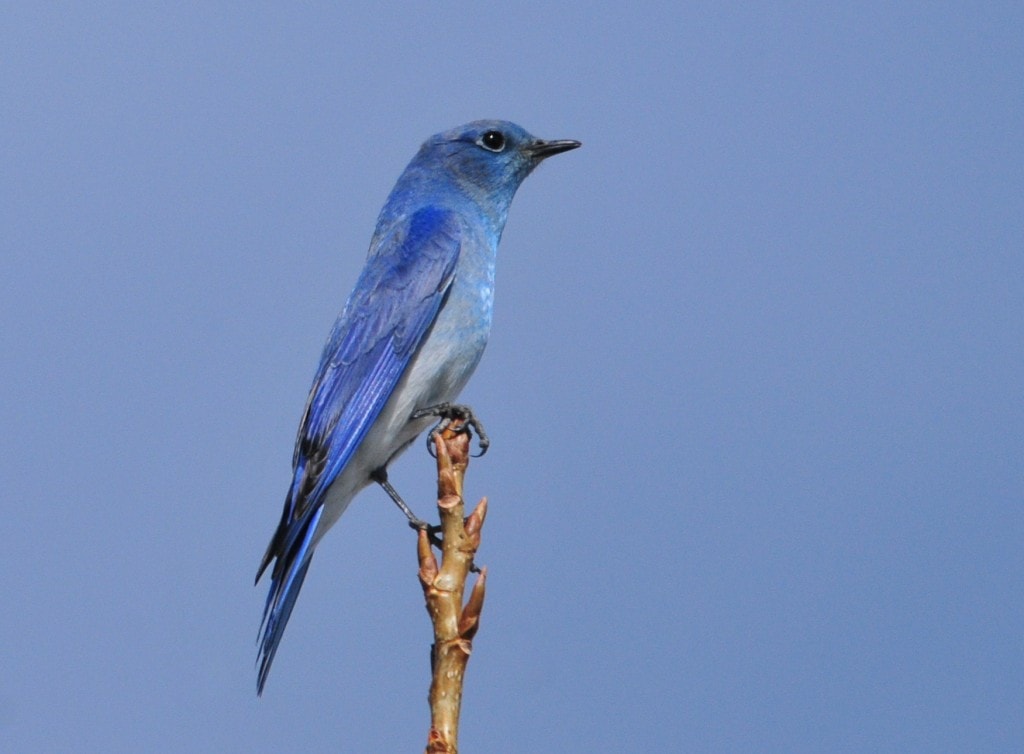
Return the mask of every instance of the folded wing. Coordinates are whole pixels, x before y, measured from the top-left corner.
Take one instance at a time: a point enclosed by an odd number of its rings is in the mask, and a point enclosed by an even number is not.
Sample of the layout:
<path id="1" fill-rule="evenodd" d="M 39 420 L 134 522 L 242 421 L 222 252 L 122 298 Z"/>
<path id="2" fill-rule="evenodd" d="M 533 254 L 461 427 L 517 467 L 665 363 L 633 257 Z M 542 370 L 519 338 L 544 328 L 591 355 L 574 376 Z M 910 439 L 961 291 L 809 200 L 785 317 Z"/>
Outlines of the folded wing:
<path id="1" fill-rule="evenodd" d="M 279 525 L 265 554 L 257 576 L 257 582 L 272 561 L 271 584 L 261 624 L 258 688 L 261 693 L 263 686 L 312 557 L 314 535 L 323 511 L 326 492 L 345 468 L 387 402 L 438 314 L 452 281 L 460 249 L 460 228 L 456 217 L 449 211 L 428 206 L 395 224 L 371 250 L 367 264 L 324 349 L 300 425 L 293 458 L 293 477 Z"/>

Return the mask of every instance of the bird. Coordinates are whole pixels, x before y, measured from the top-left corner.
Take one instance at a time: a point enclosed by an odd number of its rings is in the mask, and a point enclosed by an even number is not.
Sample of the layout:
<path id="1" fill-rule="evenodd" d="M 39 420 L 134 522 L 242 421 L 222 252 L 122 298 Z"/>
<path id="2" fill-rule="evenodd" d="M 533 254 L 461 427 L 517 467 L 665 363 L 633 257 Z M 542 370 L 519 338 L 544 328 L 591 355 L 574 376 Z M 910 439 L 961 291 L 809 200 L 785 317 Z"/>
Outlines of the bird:
<path id="1" fill-rule="evenodd" d="M 317 545 L 362 489 L 377 482 L 403 510 L 414 528 L 424 527 L 387 481 L 387 466 L 439 417 L 473 418 L 469 409 L 453 403 L 479 363 L 491 329 L 497 250 L 513 197 L 524 179 L 546 158 L 582 146 L 578 140 L 539 140 L 517 124 L 501 120 L 477 120 L 428 137 L 400 176 L 379 214 L 364 267 L 326 341 L 299 426 L 292 459 L 292 476 L 279 523 L 257 570 L 256 585 L 272 563 L 269 589 L 260 624 L 257 693 L 261 694 Z"/>

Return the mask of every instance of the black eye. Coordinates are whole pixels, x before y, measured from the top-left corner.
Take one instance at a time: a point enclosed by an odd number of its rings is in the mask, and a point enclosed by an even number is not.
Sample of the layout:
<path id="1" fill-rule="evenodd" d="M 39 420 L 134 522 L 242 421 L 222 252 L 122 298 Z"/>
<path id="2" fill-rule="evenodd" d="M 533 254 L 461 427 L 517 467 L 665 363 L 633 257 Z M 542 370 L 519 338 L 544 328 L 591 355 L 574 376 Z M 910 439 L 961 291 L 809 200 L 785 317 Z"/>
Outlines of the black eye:
<path id="1" fill-rule="evenodd" d="M 492 130 L 484 133 L 477 143 L 493 152 L 499 152 L 503 150 L 505 146 L 505 137 L 500 131 Z"/>

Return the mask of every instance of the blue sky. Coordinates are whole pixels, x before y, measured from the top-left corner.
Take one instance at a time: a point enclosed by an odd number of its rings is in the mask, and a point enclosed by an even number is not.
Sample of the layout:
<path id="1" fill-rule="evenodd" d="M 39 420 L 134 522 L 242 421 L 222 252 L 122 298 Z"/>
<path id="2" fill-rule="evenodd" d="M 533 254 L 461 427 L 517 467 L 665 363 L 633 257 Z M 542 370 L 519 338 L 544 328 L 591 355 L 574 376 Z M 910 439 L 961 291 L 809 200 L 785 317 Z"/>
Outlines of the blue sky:
<path id="1" fill-rule="evenodd" d="M 380 490 L 364 491 L 318 551 L 262 700 L 255 697 L 255 640 L 264 594 L 251 580 L 281 511 L 297 423 L 324 338 L 360 269 L 377 211 L 401 170 L 427 135 L 478 117 L 509 118 L 545 138 L 580 138 L 584 149 L 553 159 L 528 179 L 514 203 L 500 252 L 495 323 L 488 352 L 464 397 L 484 417 L 494 445 L 468 472 L 468 496 L 492 501 L 479 560 L 490 568 L 489 593 L 466 684 L 463 751 L 1019 751 L 1024 745 L 1024 143 L 1024 12 L 1018 3 L 665 4 L 597 9 L 591 4 L 383 3 L 365 5 L 15 4 L 0 11 L 0 322 L 0 473 L 6 486 L 0 732 L 9 751 L 412 751 L 426 740 L 429 628 L 415 574 L 414 537 Z M 434 467 L 419 445 L 392 468 L 392 480 L 421 514 L 432 506 Z"/>

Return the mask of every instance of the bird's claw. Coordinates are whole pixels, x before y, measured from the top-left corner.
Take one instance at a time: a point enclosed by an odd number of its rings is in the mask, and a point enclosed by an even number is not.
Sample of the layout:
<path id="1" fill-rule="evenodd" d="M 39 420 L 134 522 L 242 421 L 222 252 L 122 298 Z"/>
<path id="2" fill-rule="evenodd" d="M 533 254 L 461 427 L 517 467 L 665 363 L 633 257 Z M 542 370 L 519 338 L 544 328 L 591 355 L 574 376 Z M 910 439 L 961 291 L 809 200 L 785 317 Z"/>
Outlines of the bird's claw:
<path id="1" fill-rule="evenodd" d="M 453 404 L 447 402 L 418 410 L 411 415 L 414 420 L 430 416 L 439 417 L 439 421 L 428 434 L 426 440 L 428 452 L 432 457 L 436 458 L 435 445 L 437 435 L 447 429 L 454 420 L 459 420 L 463 423 L 459 431 L 470 433 L 474 429 L 478 438 L 479 452 L 472 457 L 482 457 L 490 446 L 490 440 L 483 427 L 482 423 L 478 420 L 470 406 L 462 404 Z"/>
<path id="2" fill-rule="evenodd" d="M 409 526 L 415 530 L 426 532 L 429 540 L 432 545 L 440 550 L 442 546 L 442 539 L 439 535 L 441 531 L 441 526 L 428 524 L 428 522 L 418 519 L 413 520 L 409 520 Z"/>

